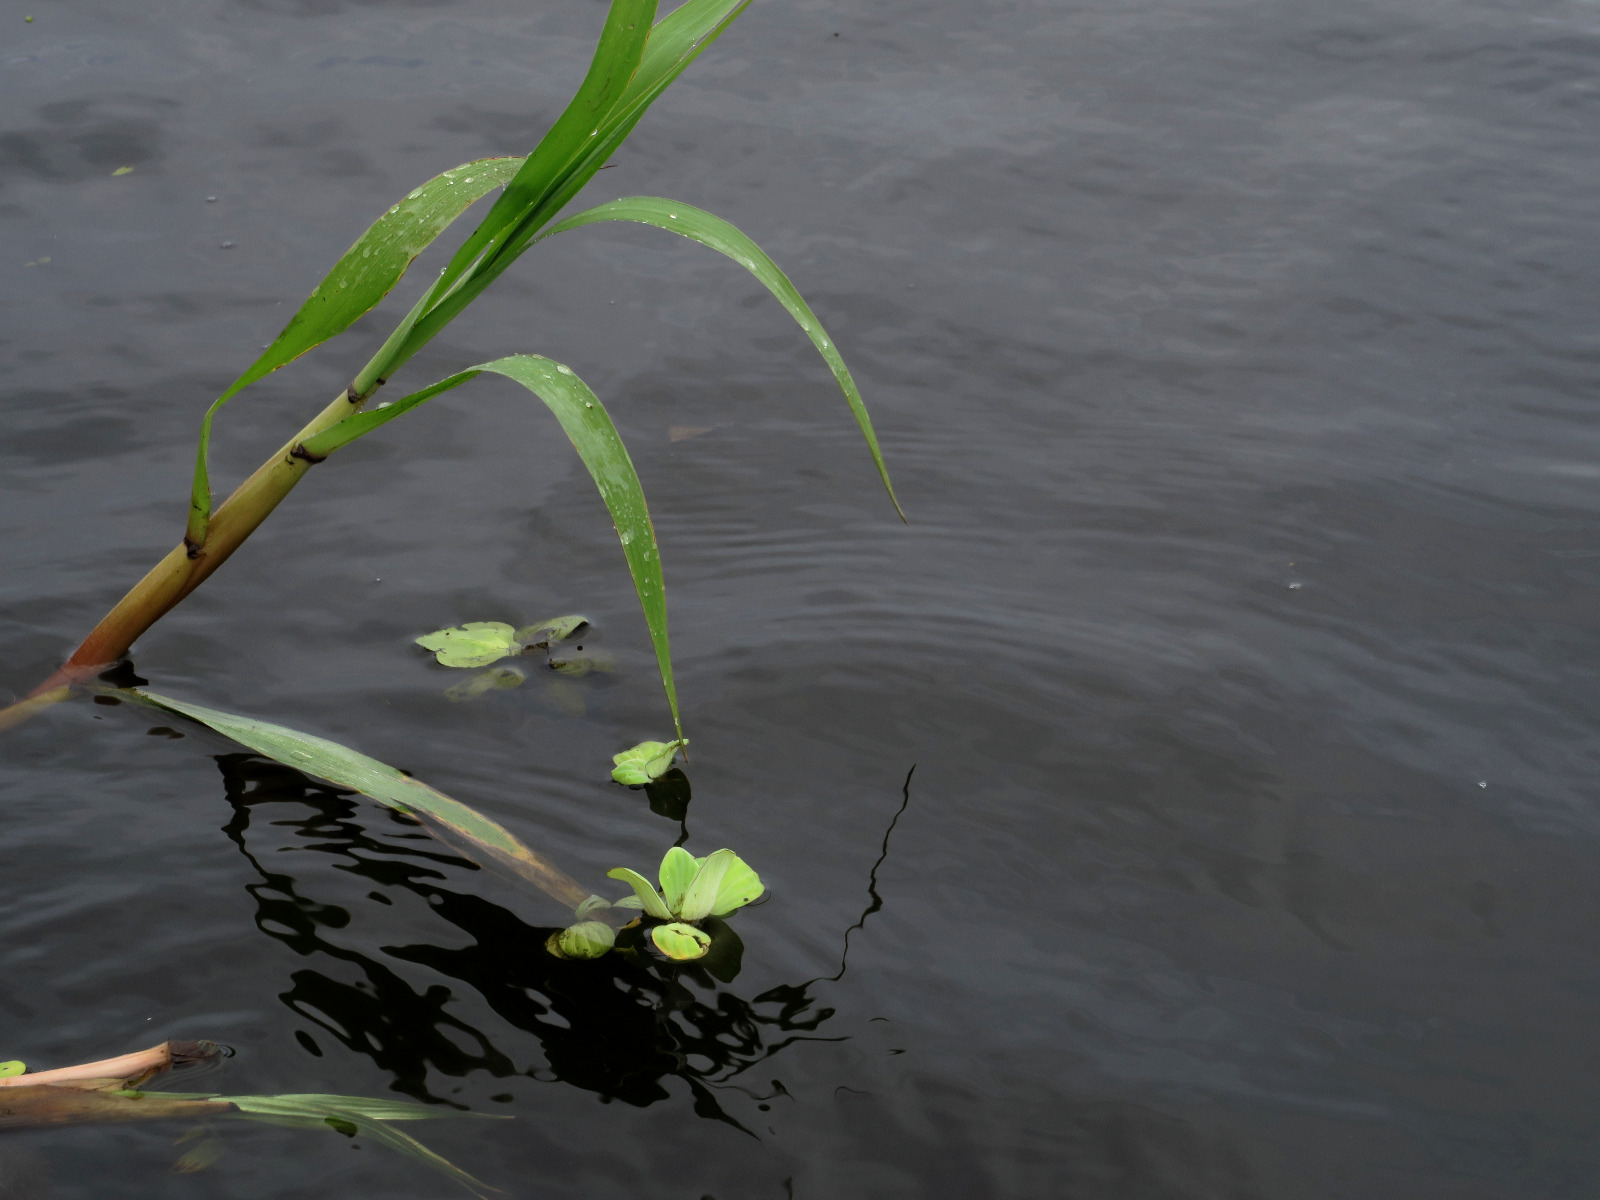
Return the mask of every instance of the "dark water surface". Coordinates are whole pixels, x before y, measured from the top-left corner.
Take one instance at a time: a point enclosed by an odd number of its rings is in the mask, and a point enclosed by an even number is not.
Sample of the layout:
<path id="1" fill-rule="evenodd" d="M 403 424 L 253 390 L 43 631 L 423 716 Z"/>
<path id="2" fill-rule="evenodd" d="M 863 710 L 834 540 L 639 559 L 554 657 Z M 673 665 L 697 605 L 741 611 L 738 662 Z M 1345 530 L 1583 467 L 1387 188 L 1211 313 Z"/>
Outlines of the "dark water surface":
<path id="1" fill-rule="evenodd" d="M 764 874 L 774 899 L 740 917 L 745 970 L 726 987 L 542 955 L 557 907 L 453 861 L 373 804 L 328 792 L 193 728 L 171 739 L 130 706 L 65 705 L 0 740 L 0 1055 L 53 1066 L 175 1037 L 214 1037 L 237 1051 L 207 1089 L 405 1094 L 516 1118 L 419 1126 L 420 1137 L 513 1196 L 564 1198 L 1591 1198 L 1600 1188 L 1600 859 L 1596 226 L 1600 7 L 1577 0 L 760 1 L 648 117 L 591 195 L 662 194 L 707 207 L 748 229 L 805 290 L 860 378 L 912 523 L 897 523 L 823 364 L 753 279 L 710 252 L 644 227 L 587 229 L 540 246 L 396 383 L 414 386 L 488 356 L 535 350 L 571 364 L 611 406 L 645 482 L 661 536 L 692 761 L 691 850 L 733 846 Z M 605 7 L 596 1 L 0 0 L 0 688 L 31 688 L 179 533 L 197 418 L 371 218 L 422 179 L 470 157 L 526 151 L 577 82 Z M 594 886 L 609 866 L 653 864 L 679 830 L 605 777 L 610 753 L 669 727 L 614 533 L 555 422 L 508 383 L 479 381 L 320 467 L 230 565 L 135 648 L 136 669 L 161 691 L 342 739 L 484 809 Z M 200 1175 L 172 1174 L 178 1125 L 10 1133 L 0 1144 L 0 1197 L 430 1197 L 463 1194 L 409 1162 L 334 1134 L 229 1125 L 226 1157 Z M 528 620 L 578 610 L 617 670 L 451 704 L 413 636 L 462 619 Z M 226 487 L 339 390 L 388 329 L 373 321 L 241 397 L 221 421 L 216 466 Z M 917 770 L 840 979 L 840 956 L 912 765 Z"/>

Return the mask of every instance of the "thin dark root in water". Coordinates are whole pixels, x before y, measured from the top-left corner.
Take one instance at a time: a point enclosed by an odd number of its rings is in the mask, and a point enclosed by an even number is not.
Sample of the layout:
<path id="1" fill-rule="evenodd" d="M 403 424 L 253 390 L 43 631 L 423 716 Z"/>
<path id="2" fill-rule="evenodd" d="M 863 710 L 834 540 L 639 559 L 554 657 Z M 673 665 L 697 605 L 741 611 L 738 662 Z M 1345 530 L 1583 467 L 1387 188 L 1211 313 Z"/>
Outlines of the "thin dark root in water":
<path id="1" fill-rule="evenodd" d="M 882 841 L 880 855 L 870 870 L 868 888 L 871 901 L 855 925 L 846 930 L 839 972 L 833 976 L 825 977 L 827 981 L 839 981 L 845 973 L 851 933 L 864 927 L 867 918 L 883 908 L 883 900 L 876 888 L 878 871 L 886 860 L 889 850 L 889 842 L 898 821 L 909 805 L 910 795 L 909 786 L 917 764 L 913 764 L 907 774 L 902 787 L 902 803 L 887 827 Z"/>

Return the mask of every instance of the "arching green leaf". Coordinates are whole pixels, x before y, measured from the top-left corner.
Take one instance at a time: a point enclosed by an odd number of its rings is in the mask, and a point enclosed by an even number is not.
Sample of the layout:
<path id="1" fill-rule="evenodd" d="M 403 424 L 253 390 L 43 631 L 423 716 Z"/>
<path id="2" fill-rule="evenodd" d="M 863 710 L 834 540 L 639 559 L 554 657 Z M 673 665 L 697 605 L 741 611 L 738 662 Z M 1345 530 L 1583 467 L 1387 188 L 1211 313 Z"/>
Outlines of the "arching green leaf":
<path id="1" fill-rule="evenodd" d="M 607 872 L 608 877 L 628 883 L 634 890 L 636 898 L 647 915 L 664 920 L 670 919 L 672 915 L 656 890 L 643 876 L 629 868 L 618 867 Z M 631 907 L 618 901 L 615 906 L 620 907 Z"/>
<path id="2" fill-rule="evenodd" d="M 629 197 L 589 209 L 556 223 L 543 237 L 599 222 L 622 220 L 651 225 L 690 238 L 733 259 L 751 273 L 774 295 L 807 334 L 830 368 L 857 421 L 882 480 L 898 513 L 904 518 L 893 489 L 871 420 L 859 391 L 840 354 L 819 321 L 788 278 L 752 240 L 728 222 L 694 206 L 654 197 Z"/>
<path id="3" fill-rule="evenodd" d="M 652 940 L 658 949 L 669 958 L 678 961 L 688 961 L 704 957 L 710 949 L 711 937 L 701 930 L 689 925 L 677 922 L 653 927 L 650 931 Z"/>
<path id="4" fill-rule="evenodd" d="M 304 443 L 306 451 L 321 458 L 438 395 L 482 373 L 500 374 L 521 384 L 541 399 L 554 413 L 595 482 L 614 522 L 645 617 L 677 733 L 683 735 L 672 671 L 663 575 L 655 533 L 636 471 L 610 417 L 592 391 L 567 367 L 537 355 L 516 355 L 475 366 L 381 408 L 356 413 Z"/>
<path id="5" fill-rule="evenodd" d="M 458 627 L 450 627 L 415 638 L 416 644 L 435 652 L 437 660 L 443 666 L 465 668 L 485 666 L 508 656 L 521 653 L 523 649 L 511 625 L 496 621 L 466 623 Z"/>

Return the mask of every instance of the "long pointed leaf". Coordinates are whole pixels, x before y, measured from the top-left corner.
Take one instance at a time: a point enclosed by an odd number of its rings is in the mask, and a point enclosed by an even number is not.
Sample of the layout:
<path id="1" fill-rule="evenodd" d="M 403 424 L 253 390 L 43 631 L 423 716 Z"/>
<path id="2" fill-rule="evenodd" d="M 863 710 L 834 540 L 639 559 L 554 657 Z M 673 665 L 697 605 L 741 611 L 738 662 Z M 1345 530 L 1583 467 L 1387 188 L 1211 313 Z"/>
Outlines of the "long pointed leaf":
<path id="1" fill-rule="evenodd" d="M 591 145 L 554 191 L 528 211 L 505 237 L 499 251 L 485 259 L 447 295 L 436 289 L 440 299 L 410 329 L 392 361 L 397 365 L 408 360 L 520 256 L 537 234 L 587 183 L 607 163 L 651 105 L 705 49 L 715 42 L 753 0 L 690 0 L 654 26 L 640 64 L 626 92 L 599 127 Z"/>
<path id="2" fill-rule="evenodd" d="M 540 142 L 483 221 L 452 258 L 434 291 L 441 296 L 485 250 L 518 224 L 543 199 L 558 186 L 596 136 L 603 120 L 625 93 L 638 68 L 649 38 L 657 0 L 613 0 L 587 75 L 569 105 Z"/>
<path id="3" fill-rule="evenodd" d="M 555 224 L 543 237 L 601 222 L 622 220 L 646 224 L 685 236 L 733 259 L 763 283 L 803 329 L 828 364 L 861 429 L 879 473 L 897 512 L 904 518 L 887 471 L 872 423 L 859 391 L 845 363 L 820 322 L 789 279 L 751 239 L 727 221 L 696 207 L 656 197 L 629 197 L 586 210 Z"/>
<path id="4" fill-rule="evenodd" d="M 678 737 L 683 736 L 672 670 L 664 585 L 658 545 L 641 486 L 629 455 L 606 410 L 593 393 L 569 368 L 538 355 L 518 355 L 480 364 L 382 408 L 357 413 L 305 443 L 306 452 L 321 458 L 442 392 L 455 387 L 481 373 L 496 373 L 516 381 L 537 395 L 556 416 L 595 481 L 615 525 L 647 623 Z"/>
<path id="5" fill-rule="evenodd" d="M 219 408 L 243 389 L 343 331 L 382 300 L 406 272 L 411 262 L 475 201 L 512 180 L 524 165 L 522 158 L 506 157 L 477 160 L 455 167 L 421 185 L 382 214 L 347 251 L 254 364 L 238 377 L 209 409 L 203 421 L 191 505 L 189 537 L 192 546 L 202 544 L 210 510 L 210 492 L 207 462 L 212 421 Z"/>
<path id="6" fill-rule="evenodd" d="M 502 826 L 468 806 L 389 766 L 335 742 L 264 721 L 227 713 L 142 690 L 130 689 L 117 693 L 190 718 L 271 759 L 363 794 L 408 815 L 425 817 L 492 860 L 507 867 L 573 909 L 587 898 L 589 891 L 525 845 Z"/>

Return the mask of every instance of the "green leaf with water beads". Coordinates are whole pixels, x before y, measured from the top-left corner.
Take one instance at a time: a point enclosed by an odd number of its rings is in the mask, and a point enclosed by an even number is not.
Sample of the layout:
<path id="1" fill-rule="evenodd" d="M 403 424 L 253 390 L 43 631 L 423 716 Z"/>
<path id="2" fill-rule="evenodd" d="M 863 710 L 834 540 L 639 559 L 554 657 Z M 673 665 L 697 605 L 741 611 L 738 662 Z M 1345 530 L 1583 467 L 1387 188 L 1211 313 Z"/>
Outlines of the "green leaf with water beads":
<path id="1" fill-rule="evenodd" d="M 679 914 L 683 896 L 701 866 L 695 857 L 679 846 L 674 846 L 668 850 L 660 865 L 659 874 L 662 895 L 670 912 Z"/>
<path id="2" fill-rule="evenodd" d="M 615 943 L 615 931 L 608 925 L 599 921 L 590 920 L 579 922 L 550 936 L 546 943 L 546 949 L 559 958 L 586 960 L 598 958 L 609 952 Z"/>
<path id="3" fill-rule="evenodd" d="M 685 921 L 696 921 L 709 916 L 723 916 L 759 898 L 764 893 L 764 887 L 755 871 L 729 849 L 723 848 L 701 860 L 698 872 L 688 886 L 675 914 Z"/>
<path id="4" fill-rule="evenodd" d="M 472 203 L 513 179 L 526 162 L 522 157 L 482 159 L 456 166 L 415 189 L 376 220 L 348 250 L 255 363 L 236 379 L 211 407 L 202 422 L 187 534 L 190 544 L 203 544 L 210 517 L 211 499 L 208 461 L 211 427 L 217 410 L 241 390 L 343 331 L 380 302 L 404 275 L 411 262 Z"/>
<path id="5" fill-rule="evenodd" d="M 581 628 L 589 623 L 588 618 L 577 613 L 552 618 L 515 630 L 515 639 L 525 647 L 546 647 L 551 643 L 569 639 Z"/>
<path id="6" fill-rule="evenodd" d="M 733 259 L 758 279 L 794 318 L 826 361 L 861 430 L 882 481 L 898 514 L 905 516 L 898 504 L 869 414 L 854 379 L 821 324 L 793 284 L 757 244 L 729 222 L 693 206 L 655 197 L 628 197 L 591 208 L 560 221 L 539 239 L 594 223 L 619 220 L 648 224 L 692 239 Z"/>
<path id="7" fill-rule="evenodd" d="M 9 1078 L 25 1074 L 27 1069 L 25 1063 L 19 1060 L 0 1061 L 0 1078 Z"/>
<path id="8" fill-rule="evenodd" d="M 674 961 L 687 961 L 702 958 L 709 952 L 712 938 L 701 930 L 687 924 L 675 922 L 652 927 L 650 931 L 651 938 L 658 950 Z"/>
<path id="9" fill-rule="evenodd" d="M 669 911 L 661 896 L 645 877 L 629 868 L 619 867 L 606 872 L 608 877 L 627 883 L 633 888 L 638 905 L 647 915 L 662 920 L 670 920 L 673 914 Z M 635 907 L 624 900 L 615 902 L 614 907 Z"/>
<path id="10" fill-rule="evenodd" d="M 613 756 L 614 767 L 611 777 L 617 782 L 630 786 L 641 786 L 659 777 L 670 769 L 678 750 L 688 744 L 687 738 L 668 742 L 646 741 Z"/>
<path id="11" fill-rule="evenodd" d="M 521 653 L 523 648 L 517 640 L 512 625 L 497 621 L 479 621 L 443 629 L 415 638 L 415 643 L 435 652 L 439 664 L 450 667 L 468 668 L 485 666 L 513 654 Z"/>
<path id="12" fill-rule="evenodd" d="M 469 702 L 491 692 L 511 689 L 519 686 L 527 679 L 523 672 L 511 667 L 492 667 L 446 689 L 443 694 L 445 699 L 453 703 Z"/>

